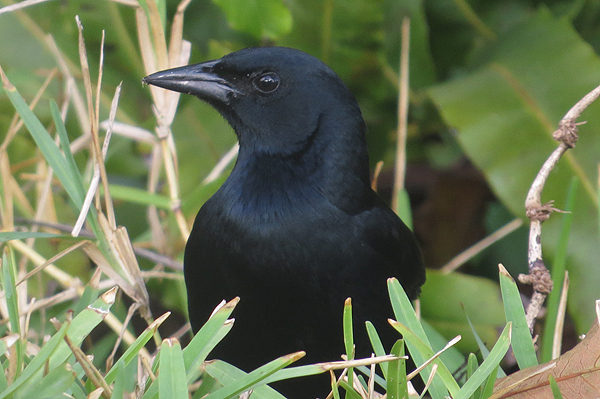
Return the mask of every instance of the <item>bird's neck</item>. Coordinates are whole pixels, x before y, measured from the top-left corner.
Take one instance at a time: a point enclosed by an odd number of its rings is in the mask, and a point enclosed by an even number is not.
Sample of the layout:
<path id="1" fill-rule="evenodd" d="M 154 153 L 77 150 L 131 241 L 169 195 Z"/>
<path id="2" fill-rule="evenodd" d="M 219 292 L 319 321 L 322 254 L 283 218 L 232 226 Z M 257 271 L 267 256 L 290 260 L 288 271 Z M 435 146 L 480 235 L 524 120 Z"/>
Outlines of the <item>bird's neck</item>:
<path id="1" fill-rule="evenodd" d="M 361 119 L 353 126 L 343 126 L 346 122 L 335 121 L 335 125 L 329 125 L 325 119 L 317 131 L 295 146 L 293 151 L 289 151 L 289 147 L 284 151 L 279 152 L 262 148 L 254 142 L 250 144 L 242 142 L 237 162 L 226 184 L 232 196 L 237 197 L 237 201 L 253 201 L 267 204 L 272 202 L 289 201 L 310 202 L 319 200 L 325 200 L 346 211 L 352 213 L 371 199 L 372 192 L 370 188 L 368 158 L 364 133 L 364 124 Z"/>

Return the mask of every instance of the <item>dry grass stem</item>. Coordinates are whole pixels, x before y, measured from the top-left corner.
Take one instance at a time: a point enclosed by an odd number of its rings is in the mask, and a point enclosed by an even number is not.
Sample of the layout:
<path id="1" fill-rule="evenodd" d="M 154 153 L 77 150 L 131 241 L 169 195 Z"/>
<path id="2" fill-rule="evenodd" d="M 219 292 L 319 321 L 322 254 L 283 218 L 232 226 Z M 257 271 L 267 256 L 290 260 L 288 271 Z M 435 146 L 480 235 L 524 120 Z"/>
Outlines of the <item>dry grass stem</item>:
<path id="1" fill-rule="evenodd" d="M 123 137 L 129 138 L 137 142 L 141 142 L 149 144 L 156 145 L 158 142 L 155 135 L 149 131 L 145 129 L 135 126 L 115 121 L 112 124 L 112 129 L 113 133 L 119 135 Z M 105 120 L 100 123 L 100 128 L 106 131 L 109 129 L 109 121 Z"/>
<path id="2" fill-rule="evenodd" d="M 462 252 L 453 258 L 439 270 L 445 274 L 450 273 L 454 271 L 487 248 L 493 244 L 519 228 L 523 225 L 523 220 L 519 218 L 516 218 L 493 233 Z"/>
<path id="3" fill-rule="evenodd" d="M 0 8 L 0 15 L 2 14 L 11 12 L 42 3 L 52 1 L 50 0 L 24 0 L 17 3 L 7 6 Z"/>
<path id="4" fill-rule="evenodd" d="M 553 340 L 552 355 L 552 359 L 556 359 L 561 355 L 562 343 L 563 332 L 566 313 L 567 301 L 569 285 L 569 276 L 568 271 L 565 270 L 565 272 L 561 294 L 558 308 Z"/>
<path id="5" fill-rule="evenodd" d="M 73 287 L 83 292 L 83 289 L 81 281 L 60 269 L 52 263 L 46 264 L 47 260 L 32 248 L 18 240 L 12 240 L 7 244 L 31 260 L 35 265 L 40 266 L 45 265 L 42 270 L 45 272 L 58 282 L 62 287 L 67 288 Z"/>
<path id="6" fill-rule="evenodd" d="M 228 152 L 219 160 L 215 166 L 202 182 L 201 184 L 204 185 L 208 184 L 214 181 L 222 175 L 224 171 L 231 163 L 237 155 L 239 151 L 239 144 L 237 141 Z"/>
<path id="7" fill-rule="evenodd" d="M 416 369 L 406 376 L 409 381 L 411 380 L 426 367 L 439 357 L 440 355 L 461 340 L 461 336 L 459 335 L 454 338 L 447 343 L 444 347 L 424 363 Z M 432 373 L 433 375 L 433 370 Z"/>
<path id="8" fill-rule="evenodd" d="M 395 210 L 397 210 L 400 193 L 404 188 L 404 184 L 406 164 L 406 150 L 407 128 L 408 109 L 409 103 L 408 99 L 409 91 L 409 58 L 410 36 L 410 17 L 404 17 L 402 21 L 401 53 L 400 62 L 400 72 L 398 102 L 398 122 L 397 135 L 396 158 L 393 197 L 392 203 Z"/>

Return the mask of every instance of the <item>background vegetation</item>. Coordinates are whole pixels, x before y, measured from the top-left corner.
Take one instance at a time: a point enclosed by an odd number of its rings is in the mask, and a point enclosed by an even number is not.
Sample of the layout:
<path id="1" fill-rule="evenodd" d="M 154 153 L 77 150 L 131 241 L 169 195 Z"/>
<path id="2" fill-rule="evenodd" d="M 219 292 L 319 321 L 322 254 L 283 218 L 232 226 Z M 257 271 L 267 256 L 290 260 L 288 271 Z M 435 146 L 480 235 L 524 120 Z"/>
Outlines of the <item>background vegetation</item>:
<path id="1" fill-rule="evenodd" d="M 461 350 L 478 351 L 461 304 L 484 341 L 491 347 L 505 323 L 496 266 L 501 261 L 514 276 L 527 270 L 527 229 L 514 220 L 525 219 L 524 202 L 527 190 L 544 160 L 556 146 L 551 134 L 567 110 L 600 82 L 600 4 L 596 1 L 476 1 L 326 0 L 282 1 L 193 0 L 186 9 L 183 37 L 192 43 L 190 63 L 210 59 L 247 46 L 276 45 L 295 47 L 321 58 L 340 75 L 357 97 L 367 123 L 372 164 L 384 160 L 378 191 L 385 197 L 390 197 L 395 152 L 401 20 L 405 15 L 411 16 L 410 89 L 407 188 L 413 213 L 413 227 L 422 245 L 430 272 L 421 298 L 422 317 L 448 338 L 462 333 Z M 79 66 L 77 14 L 82 21 L 93 83 L 97 80 L 102 30 L 106 33 L 102 87 L 100 91 L 99 121 L 108 120 L 111 100 L 118 84 L 123 81 L 116 121 L 147 131 L 113 136 L 105 160 L 117 224 L 126 227 L 137 253 L 155 317 L 169 310 L 176 312 L 159 330 L 167 337 L 185 324 L 185 293 L 180 271 L 184 241 L 180 220 L 172 209 L 172 191 L 165 171 L 156 160 L 157 139 L 150 90 L 139 82 L 146 72 L 139 48 L 139 34 L 134 7 L 112 1 L 49 1 L 20 11 L 0 13 L 0 66 L 28 104 L 48 81 L 34 112 L 53 135 L 57 130 L 50 99 L 61 105 L 70 97 L 67 82 L 73 75 L 81 97 L 85 97 L 84 76 Z M 600 283 L 598 233 L 598 155 L 600 151 L 600 105 L 596 104 L 583 113 L 580 143 L 562 159 L 545 188 L 543 201 L 554 200 L 556 208 L 573 210 L 571 215 L 554 215 L 544 225 L 543 242 L 548 266 L 567 265 L 571 282 L 568 311 L 575 332 L 586 332 L 595 316 L 594 305 Z M 0 138 L 3 158 L 2 229 L 6 231 L 31 231 L 33 219 L 49 223 L 53 229 L 39 228 L 43 232 L 69 234 L 56 224 L 74 226 L 78 212 L 55 178 L 49 181 L 53 194 L 49 203 L 42 195 L 49 171 L 36 142 L 24 127 L 12 134 L 14 107 L 7 94 L 0 94 Z M 210 184 L 204 180 L 236 142 L 234 133 L 214 110 L 193 98 L 183 96 L 172 129 L 182 214 L 189 227 L 198 209 L 223 180 L 231 164 Z M 31 326 L 41 343 L 50 316 L 64 317 L 66 309 L 86 307 L 95 295 L 83 301 L 79 292 L 32 312 Z M 436 272 L 466 248 L 510 223 L 511 234 L 470 258 L 457 273 Z M 95 267 L 85 252 L 77 249 L 55 263 L 69 278 L 96 283 Z M 54 298 L 66 288 L 55 276 L 39 275 L 29 281 L 29 297 Z M 87 127 L 74 99 L 66 112 L 66 131 L 73 144 Z M 72 240 L 37 238 L 31 246 L 46 260 L 76 242 Z M 73 154 L 86 190 L 93 168 L 87 143 Z M 98 365 L 106 359 L 117 338 L 117 334 L 99 334 L 92 347 Z M 167 33 L 179 2 L 175 1 L 157 2 Z M 14 264 L 21 277 L 33 268 L 30 257 L 19 254 Z M 117 319 L 124 321 L 130 301 L 126 295 L 112 307 Z M 148 325 L 136 314 L 129 329 L 138 332 Z M 572 223 L 568 241 L 558 239 L 566 219 Z M 164 258 L 138 256 L 143 248 Z M 561 272 L 554 274 L 556 288 L 562 284 Z M 14 181 L 23 195 L 10 188 Z M 566 205 L 569 192 L 573 203 Z"/>

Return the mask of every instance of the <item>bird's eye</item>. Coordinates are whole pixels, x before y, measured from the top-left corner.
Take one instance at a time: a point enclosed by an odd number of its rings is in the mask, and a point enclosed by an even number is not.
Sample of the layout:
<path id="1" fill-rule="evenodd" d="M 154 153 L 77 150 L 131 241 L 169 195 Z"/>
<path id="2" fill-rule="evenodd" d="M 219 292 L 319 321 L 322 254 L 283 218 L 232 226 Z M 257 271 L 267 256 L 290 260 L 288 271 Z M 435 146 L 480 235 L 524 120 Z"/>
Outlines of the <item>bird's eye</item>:
<path id="1" fill-rule="evenodd" d="M 253 81 L 254 86 L 260 91 L 266 93 L 270 93 L 276 90 L 279 86 L 280 82 L 280 78 L 276 73 L 272 72 L 268 72 L 256 77 Z"/>

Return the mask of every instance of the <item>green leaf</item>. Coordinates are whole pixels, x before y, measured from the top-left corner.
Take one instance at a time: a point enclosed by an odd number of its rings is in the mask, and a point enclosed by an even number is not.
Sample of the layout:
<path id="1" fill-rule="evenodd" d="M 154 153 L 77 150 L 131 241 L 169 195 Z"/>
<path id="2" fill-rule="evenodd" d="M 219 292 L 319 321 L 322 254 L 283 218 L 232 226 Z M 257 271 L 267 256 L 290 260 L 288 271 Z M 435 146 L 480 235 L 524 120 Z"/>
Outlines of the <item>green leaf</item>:
<path id="1" fill-rule="evenodd" d="M 468 156 L 485 175 L 495 193 L 515 215 L 524 216 L 523 204 L 530 186 L 545 160 L 558 145 L 551 136 L 567 111 L 598 84 L 599 57 L 567 19 L 557 19 L 543 6 L 536 13 L 532 13 L 480 51 L 474 62 L 478 67 L 475 71 L 462 73 L 452 80 L 429 89 L 431 97 L 438 106 L 445 121 L 457 131 L 457 138 Z M 572 284 L 578 288 L 569 294 L 569 307 L 576 320 L 579 330 L 585 330 L 594 320 L 594 301 L 600 281 L 600 274 L 596 273 L 595 263 L 600 257 L 600 246 L 590 242 L 590 238 L 598 235 L 597 220 L 589 216 L 599 214 L 596 189 L 597 155 L 600 151 L 600 137 L 597 133 L 600 125 L 600 102 L 595 102 L 580 117 L 588 123 L 579 127 L 580 141 L 574 149 L 566 153 L 552 173 L 544 188 L 544 198 L 557 200 L 555 207 L 562 208 L 566 190 L 574 176 L 578 177 L 583 190 L 573 205 L 573 225 L 570 236 L 568 259 Z M 556 253 L 559 243 L 560 219 L 553 215 L 544 224 L 544 249 L 547 254 Z"/>
<path id="2" fill-rule="evenodd" d="M 175 339 L 164 339 L 160 349 L 160 370 L 158 376 L 159 399 L 188 399 L 188 393 L 187 384 L 183 383 L 185 380 L 185 368 L 183 359 L 183 355 L 179 341 Z"/>
<path id="3" fill-rule="evenodd" d="M 249 0 L 241 2 L 236 0 L 212 0 L 221 7 L 227 16 L 227 20 L 230 25 L 234 29 L 248 33 L 259 39 L 275 39 L 278 37 L 290 32 L 292 25 L 292 18 L 290 12 L 281 0 Z"/>
<path id="4" fill-rule="evenodd" d="M 490 354 L 467 381 L 460 390 L 457 395 L 453 396 L 454 399 L 466 399 L 473 395 L 479 386 L 481 386 L 494 371 L 498 366 L 507 352 L 509 348 L 511 340 L 511 323 L 509 322 L 504 329 L 490 353 Z"/>
<path id="5" fill-rule="evenodd" d="M 500 272 L 500 283 L 505 310 L 507 322 L 512 322 L 513 327 L 512 340 L 512 345 L 514 354 L 520 369 L 537 366 L 538 362 L 533 344 L 532 337 L 528 328 L 524 308 L 518 288 L 515 282 L 503 266 L 499 264 Z"/>

